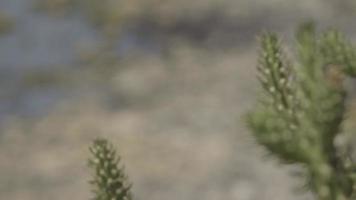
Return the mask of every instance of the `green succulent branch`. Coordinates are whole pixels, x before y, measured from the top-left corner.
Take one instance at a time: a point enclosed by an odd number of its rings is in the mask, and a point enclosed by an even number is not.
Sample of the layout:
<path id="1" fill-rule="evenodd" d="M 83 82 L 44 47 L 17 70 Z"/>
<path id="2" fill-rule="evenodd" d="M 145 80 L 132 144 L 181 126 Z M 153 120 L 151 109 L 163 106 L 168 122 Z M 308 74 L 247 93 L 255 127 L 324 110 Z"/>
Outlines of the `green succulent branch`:
<path id="1" fill-rule="evenodd" d="M 321 52 L 323 55 L 327 63 L 342 65 L 344 71 L 349 75 L 355 77 L 356 75 L 356 50 L 351 44 L 345 37 L 343 34 L 338 31 L 334 30 L 329 30 L 322 35 L 321 40 Z"/>
<path id="2" fill-rule="evenodd" d="M 93 191 L 95 195 L 94 200 L 131 200 L 132 196 L 130 191 L 131 185 L 128 181 L 123 169 L 118 167 L 118 165 L 120 158 L 117 154 L 112 144 L 110 144 L 107 140 L 103 139 L 95 139 L 92 145 L 89 149 L 92 155 L 92 156 L 89 160 L 89 166 L 94 170 L 93 178 L 90 182 L 93 187 Z"/>
<path id="3" fill-rule="evenodd" d="M 341 34 L 335 31 L 328 31 L 320 36 L 317 35 L 313 23 L 307 23 L 300 26 L 296 33 L 296 55 L 297 61 L 292 66 L 286 59 L 280 46 L 280 42 L 274 33 L 264 33 L 261 38 L 261 50 L 258 68 L 258 76 L 264 92 L 255 110 L 248 114 L 248 123 L 258 142 L 264 146 L 274 155 L 278 156 L 283 162 L 303 164 L 308 186 L 320 200 L 350 200 L 355 190 L 356 183 L 352 169 L 356 165 L 344 156 L 339 154 L 334 142 L 337 135 L 342 134 L 341 127 L 345 113 L 345 104 L 346 92 L 343 85 L 345 75 L 355 76 L 356 62 L 356 51 L 349 42 L 347 42 Z"/>

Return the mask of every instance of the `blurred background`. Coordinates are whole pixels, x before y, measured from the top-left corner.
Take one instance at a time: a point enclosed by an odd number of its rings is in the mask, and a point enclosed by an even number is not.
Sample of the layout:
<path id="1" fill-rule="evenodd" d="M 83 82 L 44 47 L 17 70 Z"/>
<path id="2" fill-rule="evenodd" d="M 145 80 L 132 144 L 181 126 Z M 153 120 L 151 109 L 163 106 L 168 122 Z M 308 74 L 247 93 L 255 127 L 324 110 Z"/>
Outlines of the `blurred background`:
<path id="1" fill-rule="evenodd" d="M 94 138 L 99 136 L 108 137 L 117 146 L 132 182 L 135 199 L 170 200 L 192 199 L 197 200 L 290 200 L 313 199 L 310 194 L 296 191 L 301 182 L 288 176 L 297 168 L 280 164 L 266 156 L 262 148 L 255 144 L 254 140 L 246 129 L 243 116 L 254 104 L 258 86 L 255 76 L 255 69 L 258 45 L 255 37 L 262 31 L 267 29 L 279 32 L 286 43 L 291 45 L 293 30 L 302 21 L 312 19 L 322 28 L 333 26 L 339 28 L 352 39 L 356 39 L 355 13 L 356 5 L 355 1 L 310 0 L 70 0 L 0 0 L 0 199 L 31 200 L 88 199 L 92 196 L 88 182 L 90 172 L 87 168 L 88 146 Z"/>

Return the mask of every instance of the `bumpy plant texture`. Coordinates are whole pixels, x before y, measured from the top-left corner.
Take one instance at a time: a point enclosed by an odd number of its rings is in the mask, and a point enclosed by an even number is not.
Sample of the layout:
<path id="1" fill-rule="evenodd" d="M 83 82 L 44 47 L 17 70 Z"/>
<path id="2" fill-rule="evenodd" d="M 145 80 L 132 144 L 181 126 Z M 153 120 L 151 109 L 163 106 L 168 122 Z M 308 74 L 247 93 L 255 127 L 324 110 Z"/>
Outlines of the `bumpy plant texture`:
<path id="1" fill-rule="evenodd" d="M 131 186 L 128 182 L 126 175 L 124 173 L 123 169 L 118 167 L 119 162 L 120 158 L 117 154 L 112 144 L 110 144 L 107 140 L 103 139 L 96 139 L 93 143 L 91 147 L 89 148 L 92 156 L 89 160 L 89 166 L 94 170 L 93 178 L 90 182 L 93 187 L 93 191 L 96 196 L 92 199 L 99 200 L 131 200 L 132 196 L 130 190 Z"/>
<path id="2" fill-rule="evenodd" d="M 296 62 L 292 63 L 287 61 L 282 51 L 278 37 L 273 33 L 264 33 L 261 38 L 261 51 L 258 68 L 258 76 L 264 91 L 260 98 L 259 104 L 248 116 L 249 126 L 260 144 L 284 162 L 302 164 L 307 182 L 306 187 L 312 190 L 319 200 L 348 200 L 355 199 L 356 188 L 355 165 L 348 156 L 339 152 L 335 145 L 335 138 L 342 133 L 342 124 L 345 113 L 345 104 L 346 92 L 344 88 L 344 80 L 347 76 L 352 77 L 356 75 L 356 49 L 338 32 L 334 30 L 329 30 L 317 36 L 313 23 L 305 23 L 296 31 Z"/>

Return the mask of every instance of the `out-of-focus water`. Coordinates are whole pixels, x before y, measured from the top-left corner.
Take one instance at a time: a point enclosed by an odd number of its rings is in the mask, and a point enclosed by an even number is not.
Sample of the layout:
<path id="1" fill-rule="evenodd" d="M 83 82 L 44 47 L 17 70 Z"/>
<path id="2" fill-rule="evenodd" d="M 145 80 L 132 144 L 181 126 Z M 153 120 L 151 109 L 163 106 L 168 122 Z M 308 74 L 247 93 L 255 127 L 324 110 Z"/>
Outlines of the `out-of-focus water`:
<path id="1" fill-rule="evenodd" d="M 73 85 L 66 86 L 55 84 L 30 85 L 23 81 L 30 74 L 41 72 L 56 74 L 58 70 L 62 74 L 72 75 L 74 68 L 79 77 L 88 67 L 80 61 L 80 50 L 90 48 L 99 48 L 106 40 L 105 35 L 92 24 L 88 20 L 79 10 L 63 16 L 52 16 L 35 9 L 36 0 L 1 0 L 0 5 L 0 11 L 9 16 L 14 24 L 9 34 L 0 35 L 0 118 L 9 114 L 18 114 L 26 116 L 35 116 L 42 113 L 59 101 L 80 95 L 91 90 L 76 89 Z M 321 22 L 330 21 L 333 15 L 340 14 L 340 9 L 331 9 L 330 5 L 318 8 L 313 8 L 320 6 L 315 0 L 313 4 L 297 3 L 293 12 L 289 12 L 289 7 L 281 3 L 281 9 L 276 8 L 272 3 L 261 3 L 256 2 L 248 4 L 242 0 L 240 5 L 254 13 L 241 14 L 238 18 L 224 16 L 224 10 L 215 9 L 207 17 L 184 18 L 171 26 L 163 26 L 144 15 L 134 23 L 126 27 L 121 31 L 120 38 L 110 39 L 114 56 L 118 57 L 128 55 L 133 52 L 141 51 L 147 54 L 167 54 L 167 46 L 173 46 L 180 43 L 180 40 L 167 40 L 167 38 L 188 38 L 192 41 L 204 41 L 206 47 L 213 46 L 222 51 L 221 46 L 235 46 L 242 49 L 255 40 L 255 36 L 263 29 L 272 27 L 276 31 L 288 31 L 303 19 L 314 17 Z M 353 27 L 345 26 L 349 32 L 353 32 Z M 319 12 L 318 10 L 323 10 L 330 13 Z M 344 25 L 349 20 L 343 20 Z M 298 9 L 304 11 L 299 13 Z M 345 19 L 345 15 L 340 18 Z"/>
<path id="2" fill-rule="evenodd" d="M 81 65 L 79 58 L 80 50 L 84 48 L 95 48 L 101 44 L 106 38 L 96 27 L 91 24 L 78 11 L 61 17 L 51 16 L 35 9 L 35 0 L 6 0 L 0 2 L 0 10 L 10 17 L 14 25 L 9 34 L 0 35 L 0 103 L 0 118 L 9 114 L 17 114 L 25 116 L 35 116 L 43 113 L 57 102 L 66 98 L 72 98 L 90 90 L 75 90 L 75 87 L 69 87 L 65 88 L 54 85 L 35 85 L 29 86 L 22 80 L 29 74 L 35 74 L 38 72 L 49 72 L 54 74 L 58 71 L 70 74 L 75 67 L 80 69 L 75 71 L 80 77 L 80 70 L 86 70 L 86 66 Z M 110 41 L 114 43 L 114 54 L 118 56 L 127 54 L 132 51 L 142 50 L 146 52 L 152 53 L 160 51 L 160 46 L 156 38 L 145 37 L 141 34 L 136 34 L 135 31 L 126 30 L 122 32 L 119 43 L 116 39 Z"/>
<path id="3" fill-rule="evenodd" d="M 51 17 L 43 13 L 37 12 L 34 8 L 35 1 L 31 0 L 6 0 L 0 2 L 0 10 L 10 17 L 14 24 L 13 28 L 9 34 L 5 34 L 0 37 L 0 66 L 1 80 L 0 117 L 9 114 L 34 115 L 42 113 L 56 102 L 64 98 L 68 98 L 73 91 L 69 90 L 64 90 L 55 86 L 39 87 L 30 87 L 21 83 L 24 76 L 29 73 L 35 73 L 39 70 L 52 71 L 67 69 L 70 74 L 69 67 L 75 65 L 76 61 L 78 48 L 82 45 L 86 45 L 97 42 L 100 38 L 95 29 L 89 25 L 78 15 L 71 15 L 63 17 Z"/>

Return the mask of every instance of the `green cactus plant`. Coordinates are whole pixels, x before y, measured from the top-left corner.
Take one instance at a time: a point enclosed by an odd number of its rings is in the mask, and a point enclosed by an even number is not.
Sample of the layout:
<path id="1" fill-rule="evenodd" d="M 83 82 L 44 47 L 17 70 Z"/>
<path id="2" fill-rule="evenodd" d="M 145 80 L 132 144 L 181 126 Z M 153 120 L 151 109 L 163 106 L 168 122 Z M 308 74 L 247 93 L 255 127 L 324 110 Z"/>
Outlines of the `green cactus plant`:
<path id="1" fill-rule="evenodd" d="M 346 100 L 347 92 L 344 86 L 344 80 L 347 76 L 356 77 L 356 49 L 345 38 L 341 33 L 334 30 L 330 30 L 318 35 L 313 23 L 305 23 L 299 27 L 296 33 L 296 62 L 289 62 L 286 57 L 281 47 L 281 43 L 276 34 L 272 33 L 264 33 L 261 37 L 261 50 L 258 67 L 258 78 L 263 89 L 257 106 L 247 116 L 247 122 L 257 141 L 261 144 L 273 155 L 277 156 L 283 163 L 298 164 L 303 167 L 306 185 L 315 195 L 318 200 L 351 200 L 356 199 L 356 164 L 352 162 L 348 154 L 340 152 L 335 143 L 335 139 L 343 134 L 342 127 L 346 111 Z M 90 149 L 92 156 L 89 160 L 89 165 L 94 171 L 92 182 L 95 200 L 132 200 L 131 187 L 123 170 L 117 166 L 120 160 L 113 146 L 106 139 L 95 139 Z"/>
<path id="2" fill-rule="evenodd" d="M 131 185 L 128 181 L 123 169 L 118 166 L 120 159 L 115 150 L 112 144 L 105 139 L 95 139 L 92 145 L 89 149 L 92 155 L 88 162 L 89 166 L 94 170 L 93 178 L 90 182 L 93 187 L 93 191 L 95 195 L 94 200 L 132 200 Z"/>
<path id="3" fill-rule="evenodd" d="M 299 27 L 296 33 L 296 62 L 292 63 L 287 60 L 277 35 L 273 33 L 266 33 L 261 36 L 261 50 L 258 67 L 258 77 L 264 91 L 256 108 L 248 114 L 248 124 L 258 142 L 283 162 L 301 164 L 305 170 L 307 188 L 311 189 L 319 200 L 350 200 L 354 197 L 356 182 L 354 169 L 355 165 L 347 156 L 339 153 L 335 145 L 335 138 L 342 133 L 342 123 L 344 119 L 346 92 L 343 82 L 346 76 L 356 76 L 356 49 L 346 40 L 342 34 L 334 30 L 329 30 L 318 36 L 313 23 L 305 23 Z"/>

